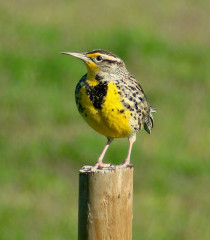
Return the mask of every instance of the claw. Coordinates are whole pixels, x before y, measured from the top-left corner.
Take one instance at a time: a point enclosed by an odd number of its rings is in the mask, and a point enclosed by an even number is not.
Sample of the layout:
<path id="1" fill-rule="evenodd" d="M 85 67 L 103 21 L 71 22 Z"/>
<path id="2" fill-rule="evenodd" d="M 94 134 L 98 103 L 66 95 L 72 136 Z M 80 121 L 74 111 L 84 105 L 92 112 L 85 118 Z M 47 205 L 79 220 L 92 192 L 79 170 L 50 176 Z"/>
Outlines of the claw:
<path id="1" fill-rule="evenodd" d="M 121 164 L 116 166 L 117 169 L 126 168 L 128 167 L 131 168 L 134 166 L 131 164 L 123 163 Z"/>
<path id="2" fill-rule="evenodd" d="M 108 168 L 113 165 L 109 163 L 98 163 L 90 169 L 92 170 L 90 171 L 96 171 L 98 169 Z"/>

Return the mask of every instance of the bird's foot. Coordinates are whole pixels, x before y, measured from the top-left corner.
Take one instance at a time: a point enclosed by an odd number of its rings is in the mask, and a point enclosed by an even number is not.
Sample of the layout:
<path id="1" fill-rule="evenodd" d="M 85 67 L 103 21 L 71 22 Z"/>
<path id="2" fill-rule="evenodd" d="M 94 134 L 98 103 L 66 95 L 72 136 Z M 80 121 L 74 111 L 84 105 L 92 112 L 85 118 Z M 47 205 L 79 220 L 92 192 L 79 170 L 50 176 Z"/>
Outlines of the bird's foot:
<path id="1" fill-rule="evenodd" d="M 92 167 L 91 166 L 91 171 L 96 171 L 97 169 L 101 169 L 108 168 L 112 166 L 112 164 L 108 163 L 96 163 L 96 165 Z"/>
<path id="2" fill-rule="evenodd" d="M 81 170 L 87 172 L 85 171 L 90 171 L 92 167 L 91 165 L 87 165 L 83 166 Z"/>
<path id="3" fill-rule="evenodd" d="M 122 168 L 126 168 L 127 167 L 132 168 L 133 166 L 134 165 L 130 164 L 130 162 L 125 160 L 122 164 L 116 166 L 117 169 Z"/>

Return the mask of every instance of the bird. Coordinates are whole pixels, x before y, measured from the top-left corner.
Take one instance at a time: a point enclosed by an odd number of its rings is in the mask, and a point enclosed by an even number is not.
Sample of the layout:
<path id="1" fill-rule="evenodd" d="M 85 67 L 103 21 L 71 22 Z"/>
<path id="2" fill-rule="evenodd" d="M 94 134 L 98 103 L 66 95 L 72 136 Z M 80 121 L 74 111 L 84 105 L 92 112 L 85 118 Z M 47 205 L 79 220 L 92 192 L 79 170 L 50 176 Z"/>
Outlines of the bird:
<path id="1" fill-rule="evenodd" d="M 77 84 L 75 91 L 75 100 L 79 112 L 85 120 L 93 129 L 107 138 L 107 142 L 96 163 L 92 168 L 92 170 L 101 169 L 112 166 L 112 164 L 103 162 L 104 157 L 107 150 L 114 139 L 119 138 L 128 138 L 129 144 L 127 156 L 123 162 L 116 167 L 121 168 L 131 166 L 130 161 L 133 144 L 136 140 L 136 133 L 143 128 L 150 134 L 153 127 L 153 118 L 152 113 L 154 113 L 158 110 L 150 105 L 142 88 L 138 81 L 129 73 L 123 60 L 116 55 L 108 51 L 100 49 L 95 49 L 88 52 L 62 52 L 62 54 L 70 55 L 83 61 L 87 68 L 87 72 L 80 80 Z"/>

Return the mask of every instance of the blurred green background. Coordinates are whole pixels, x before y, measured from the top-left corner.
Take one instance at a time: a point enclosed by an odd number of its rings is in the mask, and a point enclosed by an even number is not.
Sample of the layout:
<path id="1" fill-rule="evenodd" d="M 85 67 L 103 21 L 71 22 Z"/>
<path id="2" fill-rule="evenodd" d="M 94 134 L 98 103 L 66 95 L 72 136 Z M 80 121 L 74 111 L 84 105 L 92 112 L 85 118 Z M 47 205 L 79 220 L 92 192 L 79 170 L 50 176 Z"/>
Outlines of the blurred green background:
<path id="1" fill-rule="evenodd" d="M 210 168 L 209 161 L 210 151 L 209 104 L 210 74 L 209 70 L 210 54 L 209 41 L 210 33 L 208 0 L 170 1 L 140 0 L 102 1 L 32 0 L 6 1 L 0 0 L 0 240 L 22 240 L 41 239 L 52 240 L 77 239 L 78 170 L 84 165 L 95 163 L 106 141 L 104 137 L 93 131 L 79 115 L 74 100 L 74 90 L 78 80 L 86 71 L 85 65 L 78 60 L 58 53 L 62 51 L 88 51 L 98 48 L 109 50 L 118 55 L 124 60 L 129 70 L 141 84 L 151 105 L 158 108 L 153 132 L 150 136 L 144 131 L 139 132 L 132 154 L 132 162 L 135 166 L 134 188 L 133 240 L 206 240 L 210 238 L 209 217 L 210 210 L 209 206 Z M 106 156 L 105 161 L 117 164 L 123 161 L 126 155 L 128 146 L 127 139 L 120 139 L 113 142 Z"/>

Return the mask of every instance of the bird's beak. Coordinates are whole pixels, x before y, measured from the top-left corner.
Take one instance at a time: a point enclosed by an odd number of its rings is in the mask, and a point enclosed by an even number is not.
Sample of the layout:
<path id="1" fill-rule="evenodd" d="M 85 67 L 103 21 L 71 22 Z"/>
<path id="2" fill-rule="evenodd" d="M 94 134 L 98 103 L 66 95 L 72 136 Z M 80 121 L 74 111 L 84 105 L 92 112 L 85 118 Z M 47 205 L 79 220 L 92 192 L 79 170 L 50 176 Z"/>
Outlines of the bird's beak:
<path id="1" fill-rule="evenodd" d="M 90 60 L 86 55 L 85 53 L 81 53 L 71 52 L 61 52 L 61 54 L 71 55 L 72 56 L 80 59 L 86 62 L 89 62 Z"/>

